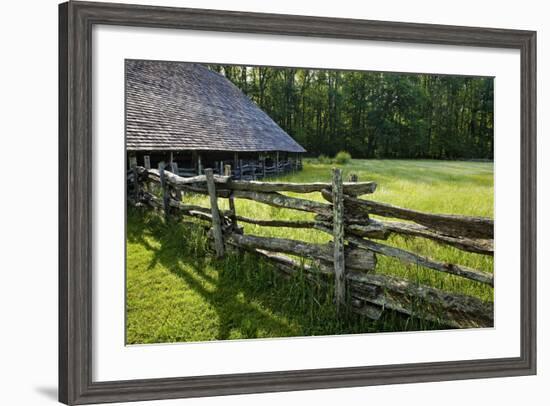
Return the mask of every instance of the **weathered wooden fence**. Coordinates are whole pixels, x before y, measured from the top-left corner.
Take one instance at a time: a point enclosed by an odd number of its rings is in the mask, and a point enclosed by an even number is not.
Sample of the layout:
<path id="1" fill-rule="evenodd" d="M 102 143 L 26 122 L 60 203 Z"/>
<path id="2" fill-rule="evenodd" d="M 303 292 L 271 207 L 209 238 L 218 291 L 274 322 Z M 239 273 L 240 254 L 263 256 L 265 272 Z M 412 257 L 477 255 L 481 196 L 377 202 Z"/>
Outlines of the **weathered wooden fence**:
<path id="1" fill-rule="evenodd" d="M 378 319 L 386 309 L 453 327 L 487 327 L 493 325 L 493 303 L 465 295 L 446 292 L 436 288 L 417 284 L 407 279 L 375 273 L 378 254 L 405 262 L 466 279 L 493 287 L 493 274 L 460 265 L 443 262 L 383 243 L 392 234 L 396 234 L 427 239 L 465 251 L 493 256 L 493 220 L 489 218 L 431 214 L 364 199 L 358 196 L 374 193 L 377 185 L 373 182 L 343 182 L 341 170 L 333 169 L 332 183 L 308 183 L 264 182 L 232 179 L 229 164 L 224 167 L 224 175 L 214 174 L 212 169 L 206 169 L 204 175 L 187 178 L 166 171 L 161 163 L 158 170 L 135 167 L 128 172 L 128 196 L 131 201 L 163 210 L 166 216 L 177 214 L 195 217 L 209 222 L 210 234 L 217 257 L 223 257 L 227 249 L 237 249 L 255 253 L 273 264 L 287 276 L 302 272 L 313 280 L 319 280 L 319 275 L 334 278 L 334 294 L 338 308 L 345 306 L 372 319 Z M 285 227 L 314 229 L 332 235 L 331 243 L 319 244 L 281 238 L 273 238 L 244 234 L 238 223 L 247 223 L 267 227 Z M 253 219 L 236 213 L 235 198 L 250 200 L 275 207 L 314 213 L 314 220 Z M 185 203 L 184 193 L 196 193 L 209 196 L 210 208 Z M 288 196 L 283 192 L 306 193 L 320 192 L 326 202 Z M 229 200 L 229 210 L 221 211 L 217 205 L 220 198 Z M 408 222 L 374 220 L 371 215 L 403 220 Z M 162 193 L 152 193 L 154 183 Z"/>

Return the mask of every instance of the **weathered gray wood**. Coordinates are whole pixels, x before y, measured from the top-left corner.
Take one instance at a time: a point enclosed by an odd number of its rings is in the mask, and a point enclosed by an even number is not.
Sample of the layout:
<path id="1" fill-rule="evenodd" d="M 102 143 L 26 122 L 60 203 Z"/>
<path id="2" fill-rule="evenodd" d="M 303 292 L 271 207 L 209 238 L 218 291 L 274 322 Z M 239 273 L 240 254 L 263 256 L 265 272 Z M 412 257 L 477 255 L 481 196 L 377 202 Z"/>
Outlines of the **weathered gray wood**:
<path id="1" fill-rule="evenodd" d="M 353 217 L 347 213 L 345 211 L 344 216 L 344 220 L 346 225 L 370 225 L 375 220 L 362 217 Z M 332 213 L 330 216 L 318 215 L 315 216 L 315 220 L 321 222 L 328 223 L 332 223 Z"/>
<path id="2" fill-rule="evenodd" d="M 324 189 L 330 190 L 332 186 L 328 183 L 319 182 L 307 183 L 277 182 L 243 181 L 244 180 L 230 180 L 228 187 L 234 190 L 265 192 L 292 192 L 303 193 L 320 192 Z M 351 195 L 360 195 L 374 192 L 377 186 L 375 182 L 350 183 L 346 182 L 343 185 L 344 194 Z"/>
<path id="3" fill-rule="evenodd" d="M 129 158 L 129 168 L 133 168 L 137 166 L 137 159 L 135 155 L 130 155 Z"/>
<path id="4" fill-rule="evenodd" d="M 389 204 L 360 199 L 348 196 L 344 197 L 344 203 L 346 210 L 355 215 L 367 215 L 368 213 L 387 217 L 396 218 L 413 221 L 448 235 L 474 238 L 489 239 L 493 238 L 494 232 L 494 223 L 493 219 L 482 217 L 465 216 L 427 213 L 395 206 Z M 330 201 L 332 198 L 330 191 L 326 190 L 321 192 L 325 199 Z"/>
<path id="5" fill-rule="evenodd" d="M 314 228 L 315 224 L 315 221 L 311 221 L 289 220 L 267 220 L 255 219 L 247 217 L 241 216 L 237 216 L 237 220 L 247 223 L 252 224 L 269 227 L 277 227 L 300 228 Z"/>
<path id="6" fill-rule="evenodd" d="M 379 320 L 382 315 L 384 311 L 383 307 L 375 304 L 369 303 L 363 300 L 356 298 L 352 297 L 351 304 L 352 308 L 351 310 L 356 313 L 367 317 L 372 320 Z"/>
<path id="7" fill-rule="evenodd" d="M 140 188 L 139 184 L 137 164 L 137 158 L 133 155 L 129 157 L 130 167 L 132 169 L 130 169 L 132 176 L 133 192 L 133 196 L 134 202 L 138 202 L 139 196 L 139 188 Z"/>
<path id="8" fill-rule="evenodd" d="M 238 217 L 236 214 L 236 208 L 233 193 L 231 193 L 228 198 L 230 211 L 231 213 L 230 217 L 231 223 L 234 228 L 238 228 L 238 224 L 237 219 L 238 221 Z"/>
<path id="9" fill-rule="evenodd" d="M 169 199 L 169 206 L 182 214 L 188 215 L 192 215 L 198 213 L 206 214 L 209 221 L 211 221 L 211 209 L 209 208 L 196 205 L 185 204 L 174 199 Z M 142 196 L 143 202 L 154 208 L 163 209 L 163 201 L 150 192 L 144 192 Z M 220 216 L 228 216 L 232 213 L 229 211 L 220 211 Z M 202 216 L 200 217 L 206 220 L 206 217 Z"/>
<path id="10" fill-rule="evenodd" d="M 197 194 L 208 195 L 208 191 L 206 187 L 197 186 L 193 185 L 181 185 L 181 189 L 184 191 L 192 192 Z M 223 189 L 216 188 L 216 196 L 219 198 L 229 198 L 232 192 L 231 190 Z M 216 176 L 218 175 L 213 175 Z"/>
<path id="11" fill-rule="evenodd" d="M 466 295 L 452 294 L 433 288 L 416 284 L 405 279 L 376 274 L 369 274 L 347 271 L 346 278 L 350 290 L 352 311 L 375 320 L 380 317 L 384 309 L 396 311 L 407 316 L 415 316 L 456 328 L 491 327 L 493 323 L 493 304 Z M 328 276 L 333 275 L 332 268 L 317 265 L 312 266 L 284 255 L 254 248 L 245 250 L 254 253 L 270 263 L 279 271 L 288 276 L 296 276 L 301 270 L 311 283 L 324 284 L 323 279 L 319 279 L 319 274 Z M 233 246 L 243 249 L 242 245 Z"/>
<path id="12" fill-rule="evenodd" d="M 286 208 L 309 212 L 326 215 L 332 215 L 332 210 L 331 206 L 327 204 L 309 200 L 291 197 L 274 192 L 270 193 L 234 190 L 234 196 L 237 198 L 247 199 L 277 207 Z"/>
<path id="13" fill-rule="evenodd" d="M 348 195 L 344 195 L 344 205 L 346 209 L 346 215 L 350 217 L 357 219 L 362 219 L 363 222 L 370 220 L 369 211 L 366 207 L 362 205 L 350 204 L 350 199 L 354 199 Z M 327 188 L 322 190 L 321 193 L 322 197 L 327 201 L 332 203 L 333 196 L 331 190 Z M 358 198 L 354 200 L 359 200 Z"/>
<path id="14" fill-rule="evenodd" d="M 224 167 L 223 175 L 227 177 L 231 177 L 232 172 L 231 171 L 231 165 L 227 164 L 225 164 Z"/>
<path id="15" fill-rule="evenodd" d="M 345 229 L 346 233 L 355 235 L 355 236 L 371 238 L 376 239 L 380 239 L 384 240 L 388 238 L 389 232 L 384 225 L 380 222 L 370 219 L 364 224 L 346 224 Z"/>
<path id="16" fill-rule="evenodd" d="M 158 164 L 158 169 L 162 193 L 163 205 L 163 209 L 165 220 L 169 215 L 169 199 L 170 199 L 166 177 L 165 165 L 164 160 Z"/>
<path id="17" fill-rule="evenodd" d="M 169 203 L 170 207 L 177 209 L 184 212 L 193 211 L 199 211 L 209 213 L 211 212 L 211 209 L 209 208 L 196 205 L 185 204 L 181 202 L 174 199 L 170 199 Z"/>
<path id="18" fill-rule="evenodd" d="M 289 257 L 285 255 L 264 250 L 258 249 L 249 252 L 253 252 L 277 267 L 280 270 L 289 275 L 296 275 L 302 270 L 308 279 L 313 280 L 318 283 L 322 282 L 316 277 L 320 274 L 327 275 L 332 275 L 332 272 L 328 271 L 326 267 L 312 266 L 301 261 Z"/>
<path id="19" fill-rule="evenodd" d="M 451 327 L 462 328 L 493 327 L 494 309 L 492 302 L 485 302 L 473 297 L 457 294 L 453 294 L 434 288 L 417 284 L 405 279 L 379 274 L 369 274 L 353 272 L 348 272 L 346 276 L 349 284 L 352 297 L 408 315 L 442 323 Z"/>
<path id="20" fill-rule="evenodd" d="M 198 157 L 198 174 L 199 176 L 203 174 L 203 170 L 202 159 L 201 155 L 199 152 L 197 159 Z"/>
<path id="21" fill-rule="evenodd" d="M 320 259 L 331 263 L 333 259 L 331 248 L 326 244 L 316 244 L 303 242 L 303 241 L 279 238 L 262 237 L 250 235 L 241 235 L 233 233 L 228 237 L 228 241 L 245 248 L 260 249 L 300 256 L 305 258 Z"/>
<path id="22" fill-rule="evenodd" d="M 174 175 L 179 177 L 179 172 L 177 163 L 173 160 L 173 153 L 171 153 L 170 159 L 171 157 L 170 169 L 171 171 L 170 176 Z M 175 192 L 176 199 L 181 202 L 182 196 L 182 192 L 180 188 L 172 188 Z M 168 173 L 165 173 L 165 177 L 166 175 Z"/>
<path id="23" fill-rule="evenodd" d="M 334 253 L 332 244 L 317 244 L 309 243 L 297 240 L 278 238 L 261 237 L 250 235 L 242 235 L 235 233 L 231 233 L 225 241 L 245 249 L 258 249 L 282 253 L 299 256 L 308 259 L 319 260 L 328 263 L 333 263 L 334 259 Z M 369 271 L 375 268 L 376 263 L 376 259 L 372 252 L 359 249 L 347 249 L 345 263 L 348 268 L 364 271 Z"/>
<path id="24" fill-rule="evenodd" d="M 279 162 L 279 151 L 277 151 L 276 154 L 276 174 L 278 175 L 280 173 Z"/>
<path id="25" fill-rule="evenodd" d="M 133 189 L 134 198 L 134 202 L 138 202 L 140 194 L 140 182 L 139 182 L 137 166 L 132 167 L 133 177 L 133 185 L 134 191 Z"/>
<path id="26" fill-rule="evenodd" d="M 414 264 L 438 271 L 444 272 L 493 286 L 494 282 L 494 278 L 492 274 L 487 273 L 460 265 L 445 263 L 421 256 L 405 250 L 352 236 L 347 236 L 348 240 L 357 246 L 380 254 L 399 259 L 404 262 Z"/>
<path id="27" fill-rule="evenodd" d="M 290 192 L 305 193 L 318 192 L 326 189 L 329 194 L 332 187 L 330 183 L 317 182 L 311 183 L 273 182 L 247 181 L 230 179 L 230 175 L 225 174 L 224 176 L 214 175 L 215 183 L 222 183 L 224 188 L 242 191 L 273 192 Z M 357 195 L 371 193 L 376 190 L 376 182 L 371 182 L 349 183 L 343 182 L 344 194 L 351 195 Z M 174 186 L 186 185 L 205 182 L 206 178 L 202 175 L 186 178 L 167 172 L 167 181 Z M 158 176 L 158 171 L 153 169 L 148 171 L 152 179 Z"/>
<path id="28" fill-rule="evenodd" d="M 342 174 L 341 170 L 337 168 L 333 168 L 332 173 L 333 212 L 333 246 L 335 282 L 335 295 L 336 303 L 339 308 L 345 304 L 346 298 L 345 269 L 344 240 L 344 218 L 343 189 Z"/>
<path id="29" fill-rule="evenodd" d="M 213 172 L 210 168 L 205 170 L 206 180 L 208 190 L 210 199 L 211 210 L 212 220 L 212 230 L 214 238 L 215 248 L 216 252 L 216 256 L 219 258 L 223 257 L 224 253 L 224 244 L 222 230 L 221 220 L 218 205 L 217 203 L 216 188 L 213 175 Z"/>
<path id="30" fill-rule="evenodd" d="M 147 169 L 151 169 L 151 167 L 150 156 L 148 155 L 144 155 L 144 167 Z"/>
<path id="31" fill-rule="evenodd" d="M 166 171 L 165 172 L 166 181 L 173 187 L 187 186 L 195 184 L 206 183 L 206 175 L 200 175 L 192 177 L 184 178 L 170 172 Z M 224 185 L 230 182 L 230 177 L 227 176 L 213 175 L 215 183 Z M 148 170 L 148 174 L 151 180 L 156 180 L 159 176 L 159 171 L 152 169 Z"/>
<path id="32" fill-rule="evenodd" d="M 361 237 L 386 240 L 390 233 L 381 222 L 371 219 L 350 219 L 344 215 L 345 233 Z M 316 215 L 314 228 L 327 233 L 329 229 L 332 230 L 333 218 L 332 216 L 328 216 Z"/>
<path id="33" fill-rule="evenodd" d="M 155 209 L 161 209 L 163 208 L 163 204 L 162 200 L 158 198 L 153 194 L 149 192 L 144 192 L 142 196 L 142 202 L 150 206 Z"/>
<path id="34" fill-rule="evenodd" d="M 173 161 L 172 161 L 170 165 L 171 169 L 171 171 L 170 172 L 178 176 L 179 176 L 178 166 L 177 162 Z"/>
<path id="35" fill-rule="evenodd" d="M 387 222 L 383 222 L 383 226 L 388 232 L 425 238 L 444 244 L 449 245 L 464 251 L 465 251 L 493 256 L 494 252 L 493 239 L 475 239 L 463 237 L 454 237 L 435 232 L 424 226 L 411 223 Z"/>
<path id="36" fill-rule="evenodd" d="M 344 251 L 345 255 L 344 264 L 345 262 L 345 274 L 349 270 L 371 271 L 375 270 L 377 262 L 376 256 L 373 252 L 356 248 L 347 246 Z"/>
<path id="37" fill-rule="evenodd" d="M 212 218 L 211 211 L 209 212 L 205 212 L 202 210 L 191 210 L 186 213 L 186 215 L 197 218 L 201 220 L 203 220 L 209 223 L 209 231 L 211 228 L 212 222 Z"/>

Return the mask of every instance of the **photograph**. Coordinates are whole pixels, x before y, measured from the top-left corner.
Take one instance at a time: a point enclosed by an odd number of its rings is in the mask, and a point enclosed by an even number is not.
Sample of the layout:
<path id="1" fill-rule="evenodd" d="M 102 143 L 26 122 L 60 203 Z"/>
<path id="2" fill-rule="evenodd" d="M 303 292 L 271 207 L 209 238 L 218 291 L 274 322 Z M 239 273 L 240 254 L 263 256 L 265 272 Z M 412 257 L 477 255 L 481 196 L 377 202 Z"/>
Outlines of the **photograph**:
<path id="1" fill-rule="evenodd" d="M 260 339 L 494 327 L 494 275 L 494 77 L 322 69 L 125 59 L 126 228 L 126 345 Z"/>

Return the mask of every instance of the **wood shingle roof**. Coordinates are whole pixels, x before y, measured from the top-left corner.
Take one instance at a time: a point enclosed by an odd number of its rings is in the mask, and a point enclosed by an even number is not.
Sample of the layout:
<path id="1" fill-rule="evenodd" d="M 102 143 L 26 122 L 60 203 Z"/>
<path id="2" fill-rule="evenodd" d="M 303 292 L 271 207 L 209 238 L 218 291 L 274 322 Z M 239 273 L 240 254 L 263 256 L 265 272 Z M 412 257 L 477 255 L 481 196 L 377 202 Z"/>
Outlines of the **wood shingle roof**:
<path id="1" fill-rule="evenodd" d="M 239 89 L 223 76 L 199 64 L 157 61 L 126 60 L 126 144 L 128 150 L 191 150 L 246 151 L 271 151 L 304 152 L 306 151 L 282 129 L 263 111 Z"/>

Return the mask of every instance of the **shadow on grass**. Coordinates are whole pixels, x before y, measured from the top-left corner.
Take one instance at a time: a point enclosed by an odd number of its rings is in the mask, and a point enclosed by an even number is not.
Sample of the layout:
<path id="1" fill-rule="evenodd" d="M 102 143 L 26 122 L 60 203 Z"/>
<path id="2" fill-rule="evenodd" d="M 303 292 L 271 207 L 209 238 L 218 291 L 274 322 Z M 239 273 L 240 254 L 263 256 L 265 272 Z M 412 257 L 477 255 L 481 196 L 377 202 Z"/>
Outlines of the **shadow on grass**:
<path id="1" fill-rule="evenodd" d="M 129 242 L 139 244 L 152 253 L 152 259 L 148 266 L 149 271 L 159 264 L 182 280 L 194 294 L 199 295 L 217 314 L 219 323 L 216 334 L 212 334 L 211 340 L 222 340 L 237 338 L 282 337 L 363 333 L 386 331 L 420 330 L 430 328 L 412 320 L 406 320 L 395 314 L 387 312 L 381 320 L 375 322 L 351 313 L 337 315 L 332 300 L 332 289 L 308 283 L 302 275 L 286 281 L 265 262 L 249 254 L 240 255 L 228 253 L 224 259 L 215 260 L 209 251 L 205 231 L 200 225 L 180 222 L 174 219 L 167 225 L 158 214 L 129 208 L 128 215 L 127 238 Z"/>

